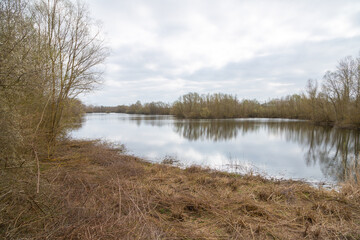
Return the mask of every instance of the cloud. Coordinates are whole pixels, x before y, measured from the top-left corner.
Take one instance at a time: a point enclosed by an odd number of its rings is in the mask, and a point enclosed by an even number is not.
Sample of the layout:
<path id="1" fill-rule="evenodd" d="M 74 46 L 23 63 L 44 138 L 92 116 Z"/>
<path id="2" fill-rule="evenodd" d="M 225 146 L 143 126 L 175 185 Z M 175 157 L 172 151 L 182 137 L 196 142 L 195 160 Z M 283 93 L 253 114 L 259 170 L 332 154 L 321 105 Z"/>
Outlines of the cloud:
<path id="1" fill-rule="evenodd" d="M 226 1 L 204 0 L 163 1 L 159 0 L 134 1 L 90 0 L 89 7 L 95 18 L 100 19 L 103 23 L 103 30 L 112 51 L 104 77 L 105 85 L 102 90 L 81 98 L 87 103 L 113 105 L 133 102 L 138 99 L 142 101 L 173 101 L 181 94 L 188 91 L 233 93 L 248 98 L 258 98 L 281 97 L 274 95 L 294 93 L 303 87 L 308 78 L 320 78 L 326 70 L 334 68 L 338 60 L 348 55 L 357 55 L 360 36 L 360 1 L 352 1 L 246 1 L 230 0 Z M 272 91 L 268 88 L 273 83 L 283 84 L 280 91 Z"/>

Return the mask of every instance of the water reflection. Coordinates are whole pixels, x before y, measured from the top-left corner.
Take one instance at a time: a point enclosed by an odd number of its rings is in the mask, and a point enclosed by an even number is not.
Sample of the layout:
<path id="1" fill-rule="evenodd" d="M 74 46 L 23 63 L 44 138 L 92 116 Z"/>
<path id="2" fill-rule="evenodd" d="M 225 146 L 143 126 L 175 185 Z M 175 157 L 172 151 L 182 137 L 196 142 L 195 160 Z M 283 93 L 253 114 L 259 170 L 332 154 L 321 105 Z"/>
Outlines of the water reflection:
<path id="1" fill-rule="evenodd" d="M 260 130 L 265 130 L 270 135 L 279 135 L 289 142 L 295 142 L 301 145 L 306 150 L 304 156 L 307 166 L 315 165 L 319 161 L 323 174 L 332 178 L 338 181 L 344 180 L 346 174 L 352 166 L 349 162 L 358 161 L 359 150 L 359 141 L 360 135 L 359 131 L 318 126 L 306 122 L 290 121 L 280 121 L 232 120 L 217 120 L 213 121 L 196 121 L 176 122 L 174 125 L 174 131 L 186 138 L 193 141 L 201 140 L 220 141 L 224 141 L 236 138 L 238 134 L 245 135 L 250 132 L 256 132 Z"/>
<path id="2" fill-rule="evenodd" d="M 187 139 L 194 141 L 201 140 L 220 141 L 224 141 L 236 138 L 238 134 L 245 134 L 249 131 L 256 132 L 261 126 L 261 124 L 253 122 L 247 121 L 223 120 L 198 120 L 200 121 L 193 120 L 188 121 L 176 122 L 174 124 L 174 131 L 181 135 Z"/>
<path id="3" fill-rule="evenodd" d="M 222 161 L 226 157 L 226 164 L 236 166 L 232 162 L 239 160 L 247 160 L 250 165 L 261 167 L 273 174 L 284 169 L 290 172 L 287 176 L 298 178 L 304 178 L 317 175 L 316 171 L 321 171 L 321 177 L 316 176 L 317 179 L 323 179 L 341 181 L 345 178 L 353 161 L 358 161 L 360 148 L 359 144 L 360 136 L 359 131 L 316 126 L 304 121 L 298 121 L 275 119 L 241 119 L 219 120 L 182 120 L 176 119 L 171 116 L 114 114 L 88 115 L 85 126 L 78 131 L 78 136 L 98 137 L 103 136 L 118 139 L 114 136 L 121 136 L 120 140 L 131 148 L 136 149 L 135 153 L 143 154 L 151 159 L 162 154 L 176 154 L 179 158 L 188 159 L 198 159 L 202 161 Z"/>
<path id="4" fill-rule="evenodd" d="M 132 115 L 122 115 L 117 119 L 124 120 L 131 122 L 136 123 L 137 126 L 141 126 L 141 124 L 143 124 L 160 127 L 165 125 L 169 123 L 163 120 L 169 120 L 173 119 L 173 117 L 168 115 L 146 115 L 134 114 Z"/>
<path id="5" fill-rule="evenodd" d="M 270 119 L 258 121 L 255 119 L 236 119 L 234 120 L 190 120 L 174 121 L 173 130 L 185 138 L 192 141 L 205 140 L 217 142 L 218 141 L 225 141 L 235 139 L 239 134 L 244 136 L 250 132 L 256 132 L 264 130 L 273 135 L 281 135 L 287 142 L 295 142 L 299 144 L 305 149 L 304 159 L 307 166 L 316 165 L 318 160 L 323 174 L 337 181 L 343 181 L 351 165 L 350 163 L 358 158 L 359 150 L 359 131 L 318 126 L 306 122 L 298 121 L 283 121 Z M 169 123 L 163 120 L 173 119 L 170 117 L 165 118 L 162 116 L 135 116 L 128 119 L 132 121 L 136 121 L 136 125 L 147 124 L 154 126 L 162 126 Z"/>

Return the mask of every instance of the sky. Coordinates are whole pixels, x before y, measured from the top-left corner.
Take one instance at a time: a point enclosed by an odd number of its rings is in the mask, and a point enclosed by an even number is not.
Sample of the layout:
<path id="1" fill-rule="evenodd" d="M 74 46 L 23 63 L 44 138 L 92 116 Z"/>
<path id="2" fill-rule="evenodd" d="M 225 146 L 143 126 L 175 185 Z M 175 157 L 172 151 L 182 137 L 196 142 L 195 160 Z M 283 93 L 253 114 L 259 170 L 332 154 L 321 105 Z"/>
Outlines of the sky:
<path id="1" fill-rule="evenodd" d="M 104 42 L 111 52 L 104 65 L 103 83 L 95 91 L 79 97 L 86 104 L 111 106 L 135 103 L 138 99 L 142 102 L 160 101 L 171 103 L 187 92 L 197 92 L 201 94 L 222 92 L 235 95 L 240 99 L 256 99 L 263 101 L 303 91 L 309 78 L 320 80 L 327 70 L 335 70 L 339 60 L 350 55 L 355 57 L 359 56 L 360 46 L 360 0 L 262 0 L 144 0 L 85 0 L 88 4 L 91 16 L 101 24 L 101 30 Z"/>

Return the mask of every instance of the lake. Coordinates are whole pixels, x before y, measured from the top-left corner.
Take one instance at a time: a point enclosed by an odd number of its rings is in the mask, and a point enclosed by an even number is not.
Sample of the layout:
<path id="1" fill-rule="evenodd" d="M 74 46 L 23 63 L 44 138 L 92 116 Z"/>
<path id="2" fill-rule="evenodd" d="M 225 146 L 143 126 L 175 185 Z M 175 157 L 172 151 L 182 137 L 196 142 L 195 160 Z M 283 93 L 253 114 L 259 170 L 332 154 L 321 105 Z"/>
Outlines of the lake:
<path id="1" fill-rule="evenodd" d="M 113 142 L 124 144 L 130 153 L 152 162 L 161 162 L 165 159 L 175 159 L 180 166 L 198 165 L 231 172 L 246 173 L 250 172 L 259 173 L 268 177 L 302 180 L 313 183 L 334 183 L 342 180 L 359 153 L 359 143 L 360 131 L 317 126 L 305 121 L 281 119 L 246 119 L 190 120 L 178 119 L 172 116 L 148 115 L 132 115 L 116 113 L 94 113 L 85 115 L 82 126 L 70 133 L 73 138 L 80 139 L 102 139 Z"/>

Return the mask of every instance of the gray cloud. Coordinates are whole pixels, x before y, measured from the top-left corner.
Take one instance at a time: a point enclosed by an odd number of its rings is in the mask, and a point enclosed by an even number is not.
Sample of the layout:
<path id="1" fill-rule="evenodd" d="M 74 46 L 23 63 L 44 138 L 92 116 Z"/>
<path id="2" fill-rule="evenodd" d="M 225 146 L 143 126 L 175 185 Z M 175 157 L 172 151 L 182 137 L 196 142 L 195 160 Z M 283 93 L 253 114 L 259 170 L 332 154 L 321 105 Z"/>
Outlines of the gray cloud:
<path id="1" fill-rule="evenodd" d="M 262 100 L 299 92 L 305 85 L 308 78 L 320 79 L 326 70 L 335 69 L 338 60 L 348 55 L 357 55 L 359 50 L 360 36 L 360 1 L 226 1 L 171 1 L 150 0 L 144 1 L 136 0 L 132 1 L 90 0 L 89 7 L 95 18 L 102 20 L 106 39 L 112 49 L 112 55 L 108 60 L 104 77 L 105 83 L 100 90 L 82 97 L 85 103 L 92 104 L 112 105 L 133 103 L 137 100 L 146 101 L 154 101 L 158 100 L 172 102 L 182 94 L 192 91 L 203 93 L 221 92 L 236 94 L 241 98 L 255 98 Z"/>

